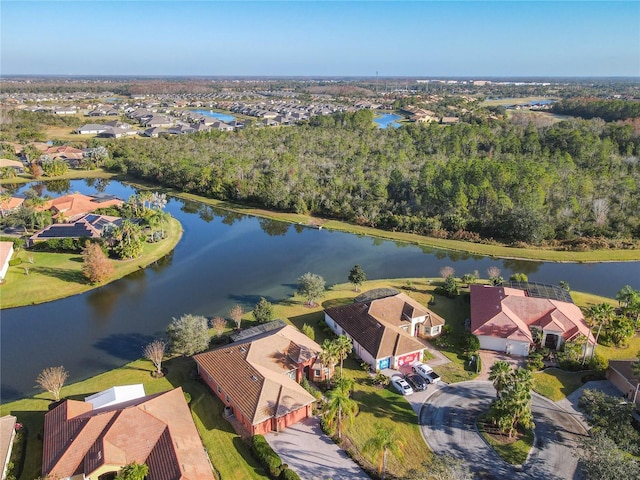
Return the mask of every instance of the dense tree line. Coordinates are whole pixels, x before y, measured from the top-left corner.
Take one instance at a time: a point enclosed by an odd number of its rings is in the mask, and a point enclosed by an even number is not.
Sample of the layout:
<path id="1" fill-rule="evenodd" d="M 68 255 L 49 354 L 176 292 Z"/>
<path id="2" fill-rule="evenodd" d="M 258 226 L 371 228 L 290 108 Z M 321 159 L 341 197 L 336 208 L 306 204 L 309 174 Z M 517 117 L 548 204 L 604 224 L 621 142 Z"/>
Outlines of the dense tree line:
<path id="1" fill-rule="evenodd" d="M 369 111 L 320 120 L 294 128 L 256 129 L 226 133 L 215 132 L 145 141 L 112 141 L 107 144 L 112 156 L 108 168 L 200 195 L 262 205 L 279 210 L 314 213 L 387 229 L 475 240 L 481 237 L 528 243 L 602 236 L 615 239 L 640 238 L 640 164 L 640 139 L 631 125 L 606 124 L 601 120 L 566 120 L 547 127 L 524 126 L 504 121 L 452 125 L 408 125 L 399 129 L 376 130 L 365 118 Z"/>
<path id="2" fill-rule="evenodd" d="M 574 99 L 566 99 L 554 104 L 551 110 L 555 113 L 577 116 L 585 119 L 600 118 L 606 121 L 615 121 L 633 118 L 640 117 L 640 101 L 613 100 L 609 100 L 590 98 L 578 98 Z"/>

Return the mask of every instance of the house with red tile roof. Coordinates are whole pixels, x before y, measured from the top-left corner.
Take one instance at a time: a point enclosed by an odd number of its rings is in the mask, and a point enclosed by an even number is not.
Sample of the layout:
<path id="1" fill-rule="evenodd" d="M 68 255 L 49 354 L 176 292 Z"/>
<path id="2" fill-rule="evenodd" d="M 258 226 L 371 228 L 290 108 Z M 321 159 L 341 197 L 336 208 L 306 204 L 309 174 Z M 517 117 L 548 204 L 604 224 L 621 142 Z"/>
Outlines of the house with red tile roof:
<path id="1" fill-rule="evenodd" d="M 51 210 L 54 219 L 58 220 L 62 218 L 67 222 L 75 220 L 100 208 L 105 208 L 113 206 L 118 207 L 124 205 L 123 201 L 115 197 L 107 195 L 86 195 L 78 193 L 74 193 L 53 199 L 46 202 L 43 208 L 45 210 Z"/>
<path id="2" fill-rule="evenodd" d="M 404 293 L 398 294 L 370 300 L 356 301 L 352 304 L 325 309 L 325 323 L 338 335 L 346 334 L 352 340 L 355 354 L 377 371 L 389 368 L 398 369 L 403 365 L 422 360 L 425 345 L 416 336 L 433 337 L 440 333 L 445 320 Z"/>
<path id="3" fill-rule="evenodd" d="M 231 345 L 194 355 L 200 377 L 230 410 L 236 418 L 251 435 L 262 434 L 272 431 L 279 431 L 310 416 L 316 399 L 298 384 L 304 376 L 310 380 L 321 380 L 330 370 L 317 359 L 322 347 L 294 327 L 281 322 L 275 329 L 254 329 L 250 332 L 243 331 Z"/>
<path id="4" fill-rule="evenodd" d="M 91 403 L 73 400 L 65 400 L 46 414 L 44 426 L 42 475 L 50 478 L 87 479 L 99 480 L 110 478 L 125 465 L 131 463 L 146 464 L 149 469 L 147 480 L 214 480 L 212 468 L 194 423 L 182 390 L 179 386 L 174 390 L 133 399 L 113 405 L 95 409 Z"/>
<path id="5" fill-rule="evenodd" d="M 558 296 L 555 287 L 540 285 L 530 288 L 525 283 L 519 289 L 505 286 L 471 285 L 471 332 L 479 338 L 481 348 L 516 355 L 527 356 L 534 341 L 533 330 L 538 329 L 541 336 L 541 344 L 547 348 L 558 349 L 566 342 L 575 340 L 581 337 L 587 340 L 586 350 L 590 352 L 595 341 L 580 309 L 571 300 L 567 291 Z"/>
<path id="6" fill-rule="evenodd" d="M 4 217 L 19 207 L 24 203 L 25 199 L 24 197 L 16 196 L 11 196 L 7 198 L 0 199 L 0 216 Z"/>

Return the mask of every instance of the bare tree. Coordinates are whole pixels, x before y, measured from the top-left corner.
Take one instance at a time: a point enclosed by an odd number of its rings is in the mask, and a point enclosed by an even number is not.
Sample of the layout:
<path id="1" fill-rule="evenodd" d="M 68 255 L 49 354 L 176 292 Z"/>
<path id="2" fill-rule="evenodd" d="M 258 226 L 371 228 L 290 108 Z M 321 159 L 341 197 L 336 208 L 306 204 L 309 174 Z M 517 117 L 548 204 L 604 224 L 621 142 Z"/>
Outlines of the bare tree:
<path id="1" fill-rule="evenodd" d="M 498 267 L 494 266 L 492 266 L 487 269 L 487 273 L 490 279 L 491 278 L 496 278 L 500 276 L 501 272 L 501 271 Z"/>
<path id="2" fill-rule="evenodd" d="M 450 266 L 445 266 L 440 269 L 440 271 L 441 277 L 446 280 L 447 278 L 452 277 L 454 276 L 455 272 L 455 270 Z"/>
<path id="3" fill-rule="evenodd" d="M 155 376 L 162 376 L 162 367 L 161 369 L 162 362 L 165 352 L 166 346 L 165 342 L 160 340 L 156 340 L 145 346 L 143 352 L 145 357 L 153 363 L 156 368 Z"/>
<path id="4" fill-rule="evenodd" d="M 68 377 L 68 373 L 62 365 L 57 367 L 50 367 L 43 370 L 37 377 L 36 382 L 38 386 L 54 395 L 54 401 L 60 401 L 60 392 L 65 382 Z"/>
<path id="5" fill-rule="evenodd" d="M 212 320 L 212 328 L 214 329 L 215 335 L 219 338 L 222 334 L 225 328 L 226 328 L 227 322 L 224 318 L 220 317 L 217 317 Z"/>
<path id="6" fill-rule="evenodd" d="M 606 198 L 600 198 L 593 201 L 592 209 L 595 219 L 596 225 L 601 226 L 605 225 L 608 216 L 609 210 L 609 206 L 608 202 Z"/>
<path id="7" fill-rule="evenodd" d="M 229 312 L 229 316 L 234 323 L 235 323 L 237 328 L 240 329 L 242 318 L 244 312 L 241 306 L 237 304 L 231 308 Z"/>

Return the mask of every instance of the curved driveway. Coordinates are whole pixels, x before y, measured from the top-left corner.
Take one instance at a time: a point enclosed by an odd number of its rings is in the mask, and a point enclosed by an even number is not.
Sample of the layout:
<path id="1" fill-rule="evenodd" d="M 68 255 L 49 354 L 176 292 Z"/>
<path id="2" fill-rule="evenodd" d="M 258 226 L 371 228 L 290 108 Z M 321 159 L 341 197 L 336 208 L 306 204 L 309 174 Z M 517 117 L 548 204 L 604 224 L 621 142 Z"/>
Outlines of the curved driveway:
<path id="1" fill-rule="evenodd" d="M 423 434 L 430 448 L 436 453 L 442 454 L 446 453 L 465 460 L 473 470 L 484 478 L 507 479 L 505 478 L 557 480 L 576 479 L 582 478 L 577 468 L 577 458 L 573 455 L 578 439 L 587 434 L 583 427 L 569 414 L 552 401 L 534 393 L 532 401 L 532 408 L 535 424 L 535 442 L 528 459 L 521 468 L 506 463 L 488 446 L 477 431 L 475 425 L 475 420 L 478 415 L 486 411 L 495 396 L 495 390 L 491 382 L 481 381 L 470 381 L 447 386 L 434 393 L 424 405 L 420 414 L 420 423 Z"/>

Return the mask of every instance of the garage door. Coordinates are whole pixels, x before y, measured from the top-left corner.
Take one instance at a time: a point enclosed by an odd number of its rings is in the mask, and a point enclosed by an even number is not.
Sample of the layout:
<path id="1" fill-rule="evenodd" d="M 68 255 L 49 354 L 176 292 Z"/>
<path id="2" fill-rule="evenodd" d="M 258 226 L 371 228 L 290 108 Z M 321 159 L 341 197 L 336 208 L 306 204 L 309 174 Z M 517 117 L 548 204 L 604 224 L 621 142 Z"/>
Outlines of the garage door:
<path id="1" fill-rule="evenodd" d="M 403 366 L 404 365 L 409 365 L 413 363 L 413 362 L 420 361 L 421 359 L 421 352 L 415 352 L 413 353 L 404 355 L 396 358 L 397 364 L 397 368 L 399 368 Z"/>
<path id="2" fill-rule="evenodd" d="M 379 367 L 377 367 L 381 370 L 386 369 L 390 367 L 390 358 L 386 358 L 379 361 Z"/>

